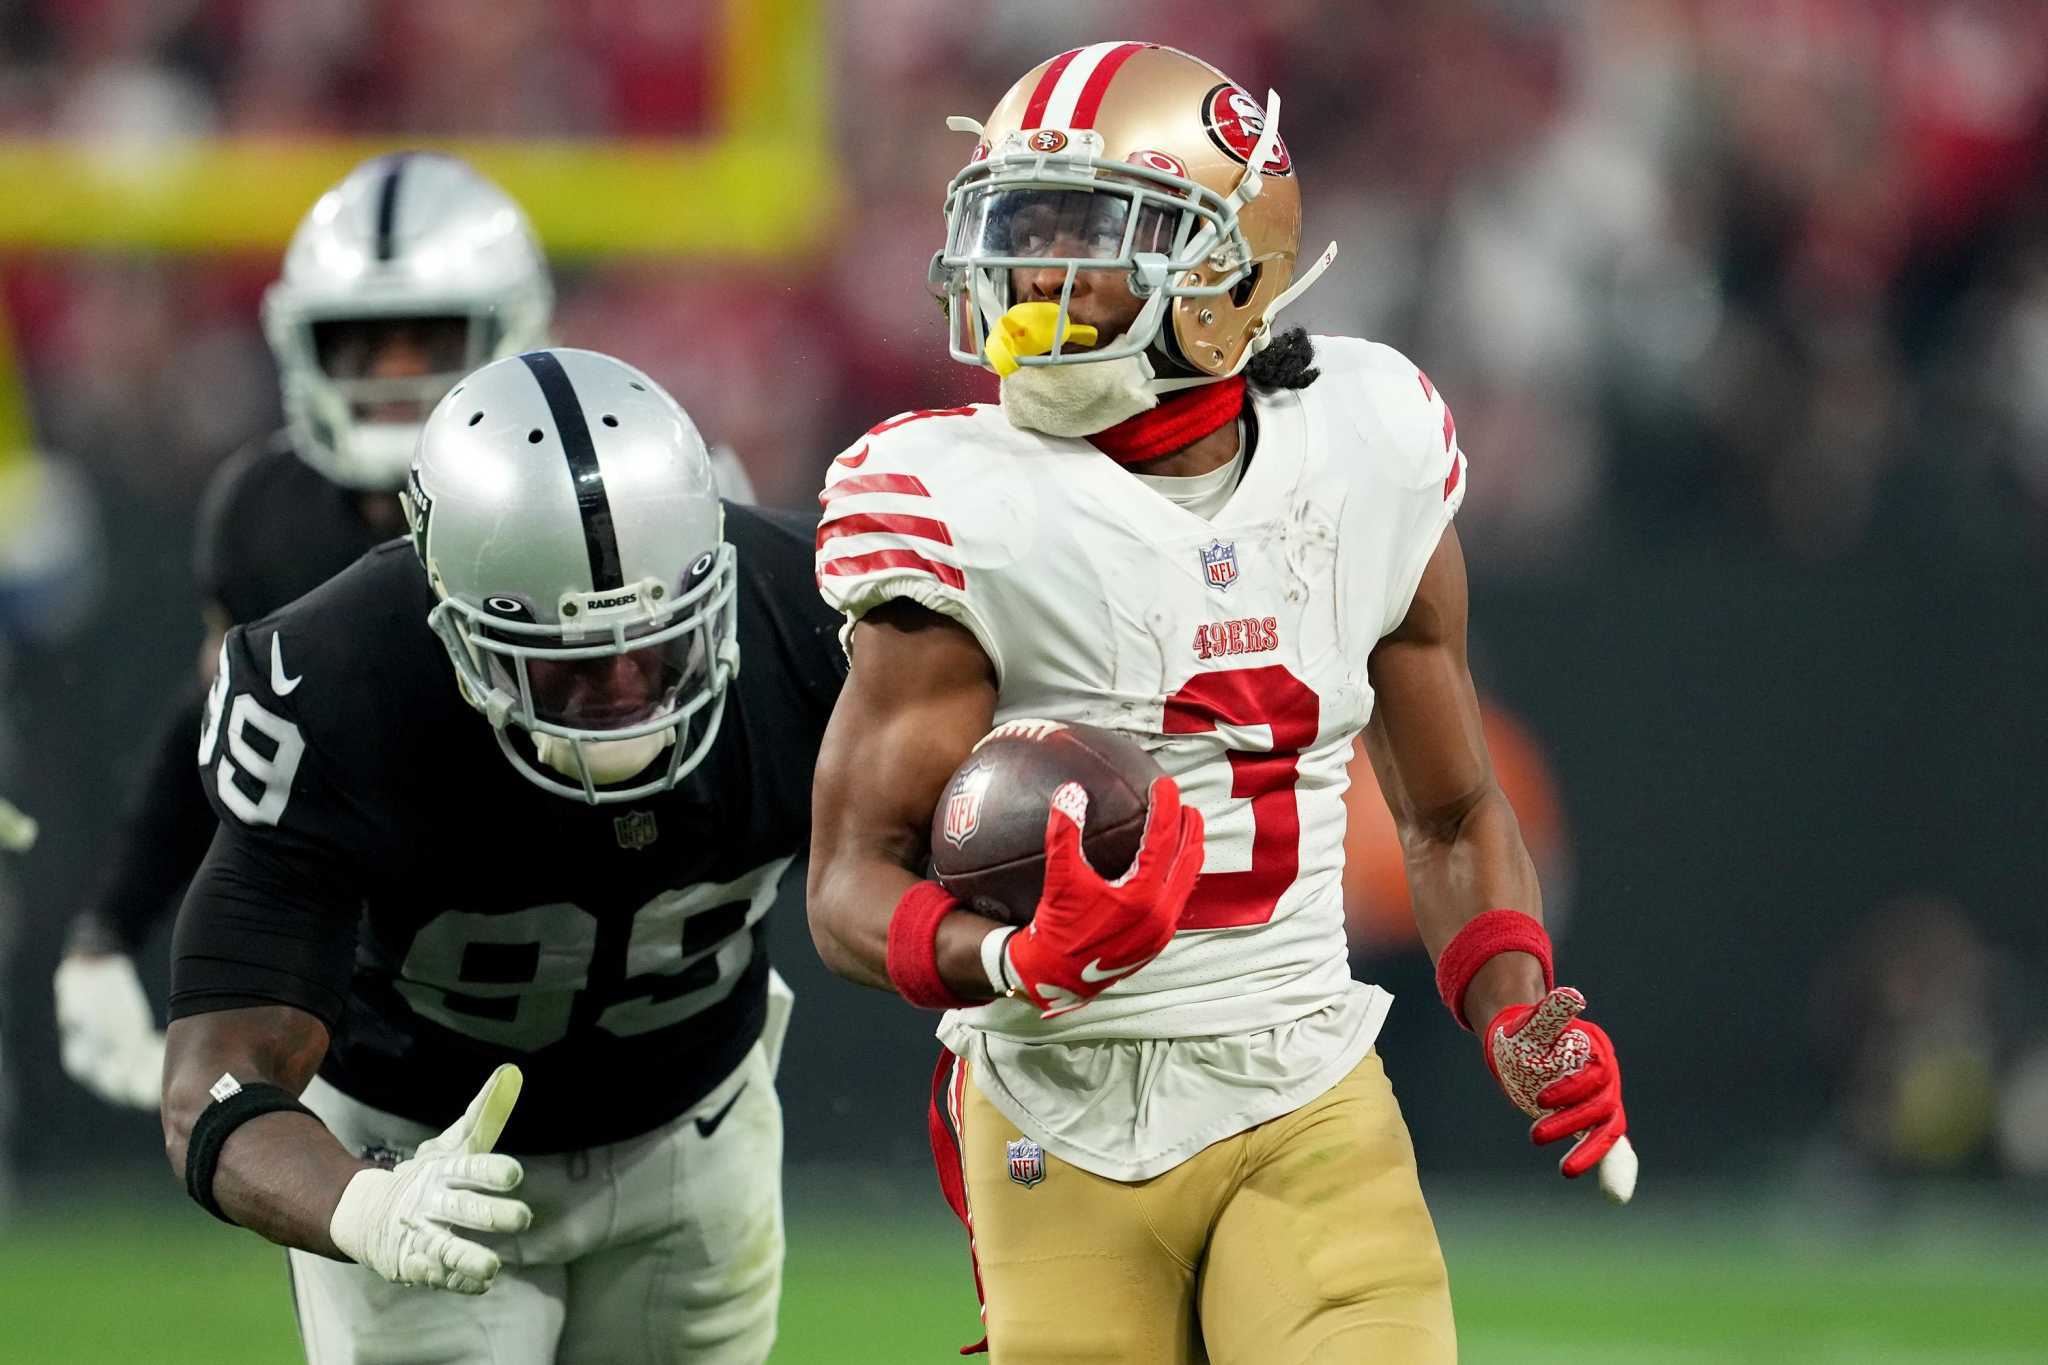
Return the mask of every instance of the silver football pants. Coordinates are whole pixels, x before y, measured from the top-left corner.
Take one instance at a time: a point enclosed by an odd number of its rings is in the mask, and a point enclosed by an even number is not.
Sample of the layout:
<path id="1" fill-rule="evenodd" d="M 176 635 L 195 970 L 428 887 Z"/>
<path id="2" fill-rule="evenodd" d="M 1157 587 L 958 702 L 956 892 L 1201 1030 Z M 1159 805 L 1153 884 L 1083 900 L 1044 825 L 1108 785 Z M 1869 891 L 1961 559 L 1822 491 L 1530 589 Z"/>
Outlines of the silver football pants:
<path id="1" fill-rule="evenodd" d="M 489 1292 L 473 1297 L 394 1285 L 358 1266 L 296 1251 L 288 1252 L 296 1313 L 310 1365 L 760 1365 L 773 1345 L 784 1249 L 781 1192 L 782 1126 L 773 1077 L 792 995 L 779 978 L 773 978 L 765 1035 L 733 1072 L 685 1115 L 645 1135 L 588 1151 L 522 1158 L 525 1174 L 519 1193 L 535 1214 L 526 1233 L 492 1240 L 505 1265 Z M 354 1151 L 377 1146 L 407 1154 L 433 1130 L 364 1105 L 316 1079 L 302 1099 Z M 546 1102 L 530 1092 L 522 1103 Z"/>

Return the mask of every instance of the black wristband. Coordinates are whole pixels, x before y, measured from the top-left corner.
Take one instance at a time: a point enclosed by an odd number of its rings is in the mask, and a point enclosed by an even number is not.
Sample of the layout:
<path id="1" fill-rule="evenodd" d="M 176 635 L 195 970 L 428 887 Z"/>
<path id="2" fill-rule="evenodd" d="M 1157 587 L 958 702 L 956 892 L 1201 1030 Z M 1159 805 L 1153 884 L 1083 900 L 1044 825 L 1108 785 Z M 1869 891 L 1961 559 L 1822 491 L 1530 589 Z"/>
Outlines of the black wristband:
<path id="1" fill-rule="evenodd" d="M 216 1167 L 224 1144 L 238 1127 L 266 1113 L 288 1111 L 312 1114 L 299 1100 L 280 1086 L 259 1082 L 238 1088 L 234 1092 L 209 1104 L 195 1121 L 188 1140 L 185 1180 L 189 1196 L 215 1217 L 232 1225 L 237 1225 L 216 1203 L 212 1189 Z"/>

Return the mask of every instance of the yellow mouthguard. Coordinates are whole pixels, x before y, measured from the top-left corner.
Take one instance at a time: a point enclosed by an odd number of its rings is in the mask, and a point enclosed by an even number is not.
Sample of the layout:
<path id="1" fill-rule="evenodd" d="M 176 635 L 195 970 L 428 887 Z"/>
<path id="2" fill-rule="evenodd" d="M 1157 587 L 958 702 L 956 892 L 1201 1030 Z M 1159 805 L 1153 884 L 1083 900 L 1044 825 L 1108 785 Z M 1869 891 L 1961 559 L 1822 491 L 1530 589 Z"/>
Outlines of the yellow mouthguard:
<path id="1" fill-rule="evenodd" d="M 998 321 L 995 330 L 985 339 L 984 352 L 998 376 L 1007 376 L 1020 368 L 1017 357 L 1043 355 L 1052 351 L 1061 308 L 1057 302 L 1039 301 L 1012 306 Z M 1068 320 L 1064 338 L 1067 344 L 1093 345 L 1098 334 L 1095 327 Z"/>

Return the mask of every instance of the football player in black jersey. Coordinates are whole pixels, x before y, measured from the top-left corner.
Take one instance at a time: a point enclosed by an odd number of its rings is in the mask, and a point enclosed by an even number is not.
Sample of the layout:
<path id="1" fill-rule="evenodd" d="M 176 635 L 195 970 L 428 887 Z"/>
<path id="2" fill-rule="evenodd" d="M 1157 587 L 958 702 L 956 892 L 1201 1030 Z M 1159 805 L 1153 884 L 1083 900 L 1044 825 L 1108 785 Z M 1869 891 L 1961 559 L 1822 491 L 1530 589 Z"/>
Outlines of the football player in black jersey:
<path id="1" fill-rule="evenodd" d="M 784 871 L 807 844 L 814 754 L 844 676 L 836 625 L 812 587 L 813 520 L 718 502 L 703 441 L 675 402 L 631 366 L 585 350 L 541 350 L 493 363 L 460 382 L 427 420 L 405 496 L 413 537 L 379 547 L 309 596 L 226 635 L 199 742 L 203 782 L 221 823 L 177 920 L 163 1105 L 169 1159 L 203 1207 L 289 1247 L 300 1323 L 311 1360 L 760 1362 L 772 1343 L 781 1264 L 780 1111 L 772 1081 L 789 995 L 766 961 L 762 920 Z"/>
<path id="2" fill-rule="evenodd" d="M 287 428 L 224 462 L 204 497 L 197 535 L 197 569 L 208 621 L 198 680 L 180 693 L 158 727 L 128 802 L 118 846 L 79 917 L 54 984 L 65 1068 L 75 1079 L 107 1100 L 155 1110 L 160 1092 L 162 1043 L 131 957 L 200 863 L 216 823 L 192 774 L 202 707 L 222 635 L 232 622 L 256 620 L 322 583 L 404 528 L 397 497 L 425 414 L 460 376 L 493 358 L 544 345 L 554 298 L 548 268 L 525 215 L 513 200 L 461 161 L 441 155 L 398 154 L 364 162 L 321 198 L 298 227 L 264 303 L 264 326 L 279 368 Z"/>

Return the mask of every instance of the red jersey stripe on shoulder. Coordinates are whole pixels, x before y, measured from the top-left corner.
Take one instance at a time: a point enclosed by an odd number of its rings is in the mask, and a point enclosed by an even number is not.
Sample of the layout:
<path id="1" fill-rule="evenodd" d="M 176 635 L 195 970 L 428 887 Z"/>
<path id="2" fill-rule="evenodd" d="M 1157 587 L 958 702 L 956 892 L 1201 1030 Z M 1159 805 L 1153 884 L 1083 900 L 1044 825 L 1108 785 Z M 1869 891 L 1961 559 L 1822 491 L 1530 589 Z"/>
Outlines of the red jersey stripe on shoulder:
<path id="1" fill-rule="evenodd" d="M 823 522 L 817 531 L 816 544 L 821 551 L 830 541 L 843 537 L 879 532 L 888 532 L 950 546 L 954 544 L 946 525 L 937 519 L 909 514 L 885 513 L 853 513 Z"/>
<path id="2" fill-rule="evenodd" d="M 930 496 L 927 486 L 917 476 L 901 474 L 866 474 L 840 480 L 825 487 L 818 496 L 821 507 L 829 507 L 834 500 L 865 494 L 889 493 L 925 497 Z"/>
<path id="3" fill-rule="evenodd" d="M 1020 126 L 1026 130 L 1034 129 L 1040 126 L 1048 103 L 1061 76 L 1072 61 L 1083 49 L 1078 48 L 1059 54 L 1046 68 L 1034 90 Z"/>
<path id="4" fill-rule="evenodd" d="M 869 429 L 866 434 L 870 436 L 879 435 L 911 422 L 927 418 L 953 416 L 972 416 L 976 409 L 971 405 L 944 409 L 922 410 L 913 410 L 888 419 Z"/>
<path id="5" fill-rule="evenodd" d="M 1147 44 L 1131 42 L 1122 44 L 1113 49 L 1100 60 L 1090 74 L 1077 99 L 1071 125 L 1075 128 L 1092 128 L 1109 85 L 1118 70 L 1134 53 L 1145 48 Z"/>
<path id="6" fill-rule="evenodd" d="M 865 462 L 869 453 L 869 447 L 864 443 L 858 450 L 844 453 L 834 459 L 833 464 L 849 468 L 857 468 Z"/>
<path id="7" fill-rule="evenodd" d="M 910 569 L 926 574 L 955 589 L 965 589 L 965 578 L 961 570 L 953 565 L 931 559 L 912 550 L 896 548 L 831 559 L 825 562 L 818 570 L 819 576 L 856 576 L 886 569 Z"/>

